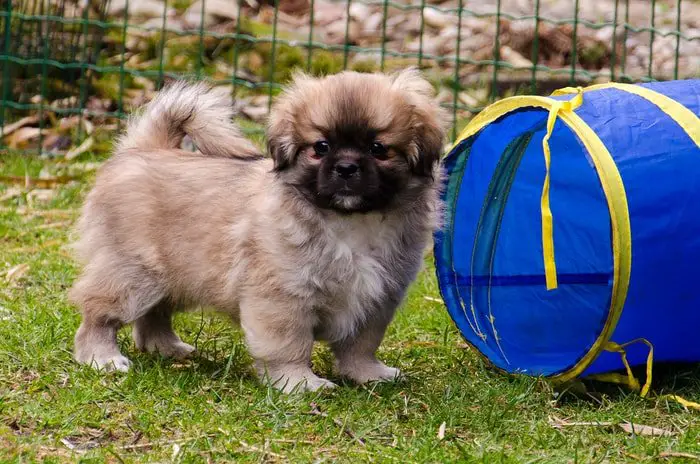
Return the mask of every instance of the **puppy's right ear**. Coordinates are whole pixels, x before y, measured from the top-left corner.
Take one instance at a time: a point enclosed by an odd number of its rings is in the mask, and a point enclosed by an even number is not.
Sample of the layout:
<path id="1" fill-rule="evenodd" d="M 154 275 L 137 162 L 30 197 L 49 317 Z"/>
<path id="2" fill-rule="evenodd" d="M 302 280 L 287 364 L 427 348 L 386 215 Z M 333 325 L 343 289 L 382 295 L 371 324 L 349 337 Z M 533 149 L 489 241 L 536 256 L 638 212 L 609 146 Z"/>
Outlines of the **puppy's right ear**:
<path id="1" fill-rule="evenodd" d="M 309 88 L 315 82 L 314 78 L 299 71 L 295 71 L 291 81 L 281 93 L 271 112 L 267 130 L 268 150 L 274 161 L 274 170 L 278 172 L 283 171 L 294 163 L 298 147 L 298 142 L 295 138 L 298 129 L 294 124 L 295 116 L 300 108 L 304 108 Z"/>

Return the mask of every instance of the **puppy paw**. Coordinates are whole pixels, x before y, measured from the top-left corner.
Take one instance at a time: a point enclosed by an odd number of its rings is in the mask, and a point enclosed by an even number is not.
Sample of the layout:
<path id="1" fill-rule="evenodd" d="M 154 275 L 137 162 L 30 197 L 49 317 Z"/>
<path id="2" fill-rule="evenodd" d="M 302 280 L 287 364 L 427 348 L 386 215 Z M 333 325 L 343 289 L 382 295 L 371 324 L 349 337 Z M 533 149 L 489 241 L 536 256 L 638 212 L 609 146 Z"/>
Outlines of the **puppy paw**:
<path id="1" fill-rule="evenodd" d="M 317 376 L 309 376 L 302 379 L 296 379 L 289 381 L 282 383 L 278 381 L 274 385 L 282 390 L 283 392 L 288 394 L 296 392 L 314 392 L 319 390 L 335 388 L 337 385 L 330 381 Z"/>
<path id="2" fill-rule="evenodd" d="M 134 330 L 133 335 L 136 347 L 143 352 L 158 353 L 165 357 L 171 357 L 177 359 L 184 359 L 191 356 L 195 351 L 194 347 L 182 341 L 175 333 L 171 332 L 152 333 L 142 334 L 139 330 Z"/>
<path id="3" fill-rule="evenodd" d="M 374 360 L 366 362 L 352 365 L 339 366 L 338 369 L 341 376 L 348 378 L 357 383 L 362 384 L 375 381 L 382 382 L 388 382 L 402 379 L 402 374 L 400 370 L 386 365 L 379 361 Z"/>
<path id="4" fill-rule="evenodd" d="M 158 353 L 165 357 L 171 357 L 177 359 L 184 359 L 190 357 L 195 351 L 194 347 L 178 339 L 174 340 L 150 339 L 145 343 L 137 344 L 137 348 L 142 351 L 150 353 Z"/>
<path id="5" fill-rule="evenodd" d="M 180 341 L 174 343 L 167 347 L 163 347 L 163 351 L 158 351 L 165 356 L 172 357 L 176 359 L 185 359 L 191 357 L 196 351 L 195 347 L 180 340 Z"/>
<path id="6" fill-rule="evenodd" d="M 291 369 L 275 369 L 273 372 L 265 371 L 259 368 L 258 370 L 260 378 L 264 382 L 268 382 L 274 387 L 287 394 L 292 393 L 300 393 L 317 391 L 323 389 L 328 389 L 336 387 L 336 384 L 316 375 L 308 368 L 301 369 L 297 368 Z"/>
<path id="7" fill-rule="evenodd" d="M 90 357 L 80 356 L 76 356 L 76 359 L 79 363 L 88 365 L 98 370 L 106 372 L 118 371 L 121 372 L 128 372 L 131 365 L 131 363 L 128 358 L 120 354 L 104 355 L 95 354 Z"/>

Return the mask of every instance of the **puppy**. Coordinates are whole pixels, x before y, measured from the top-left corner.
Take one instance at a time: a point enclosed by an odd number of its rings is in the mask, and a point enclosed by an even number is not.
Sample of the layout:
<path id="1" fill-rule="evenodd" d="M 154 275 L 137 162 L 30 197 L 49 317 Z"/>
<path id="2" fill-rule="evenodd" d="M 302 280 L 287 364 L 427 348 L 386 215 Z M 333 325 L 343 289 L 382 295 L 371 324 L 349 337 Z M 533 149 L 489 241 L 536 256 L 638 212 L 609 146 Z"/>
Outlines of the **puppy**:
<path id="1" fill-rule="evenodd" d="M 375 353 L 401 300 L 422 265 L 423 253 L 439 218 L 438 190 L 439 162 L 444 140 L 444 116 L 432 97 L 432 87 L 412 69 L 394 75 L 343 73 L 319 79 L 298 75 L 274 105 L 268 129 L 269 160 L 232 125 L 229 100 L 203 84 L 176 83 L 158 94 L 141 116 L 131 120 L 111 159 L 104 164 L 86 201 L 78 225 L 79 239 L 75 246 L 84 269 L 69 293 L 70 300 L 82 310 L 82 322 L 75 337 L 75 360 L 103 369 L 127 371 L 131 362 L 119 352 L 115 333 L 123 325 L 132 324 L 136 348 L 181 359 L 195 350 L 174 333 L 170 318 L 175 311 L 202 304 L 231 315 L 240 323 L 259 375 L 284 391 L 317 389 L 335 385 L 311 372 L 310 359 L 314 340 L 327 341 L 335 356 L 338 374 L 359 383 L 395 379 L 400 372 L 376 359 Z M 185 152 L 178 148 L 186 134 L 195 142 L 199 152 Z"/>

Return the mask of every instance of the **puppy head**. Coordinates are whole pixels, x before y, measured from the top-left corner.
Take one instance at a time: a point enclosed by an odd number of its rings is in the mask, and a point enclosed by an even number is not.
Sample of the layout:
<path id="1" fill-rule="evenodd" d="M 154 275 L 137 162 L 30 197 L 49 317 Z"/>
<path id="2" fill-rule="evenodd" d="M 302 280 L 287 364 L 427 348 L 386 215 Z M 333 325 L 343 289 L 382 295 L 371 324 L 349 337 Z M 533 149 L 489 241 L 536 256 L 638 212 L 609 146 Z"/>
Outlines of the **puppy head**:
<path id="1" fill-rule="evenodd" d="M 428 188 L 433 182 L 433 176 L 443 148 L 444 118 L 438 104 L 432 99 L 433 89 L 413 68 L 392 76 L 346 72 L 318 79 L 299 74 L 277 101 L 271 114 L 268 131 L 268 145 L 278 175 L 288 184 L 293 186 L 310 201 L 319 207 L 345 213 L 376 211 L 391 208 L 395 200 L 406 191 Z"/>

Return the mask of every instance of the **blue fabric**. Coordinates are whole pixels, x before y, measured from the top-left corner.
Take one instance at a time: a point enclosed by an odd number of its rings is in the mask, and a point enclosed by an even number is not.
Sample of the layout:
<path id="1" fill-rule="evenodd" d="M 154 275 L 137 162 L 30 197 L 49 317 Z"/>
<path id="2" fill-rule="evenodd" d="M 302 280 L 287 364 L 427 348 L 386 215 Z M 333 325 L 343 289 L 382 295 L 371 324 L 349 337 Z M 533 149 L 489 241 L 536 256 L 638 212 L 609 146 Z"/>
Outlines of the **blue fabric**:
<path id="1" fill-rule="evenodd" d="M 554 220 L 554 245 L 559 283 L 558 290 L 547 291 L 544 284 L 540 205 L 540 197 L 545 173 L 542 148 L 547 110 L 522 109 L 500 118 L 457 146 L 446 158 L 448 180 L 444 194 L 447 210 L 446 227 L 436 234 L 435 252 L 440 289 L 449 312 L 465 339 L 497 366 L 507 371 L 549 376 L 569 370 L 581 360 L 601 332 L 609 313 L 613 264 L 609 210 L 599 179 L 586 149 L 564 123 L 558 120 L 549 143 L 552 152 L 550 201 Z M 656 361 L 700 361 L 700 344 L 695 343 L 700 322 L 700 292 L 695 292 L 694 266 L 700 259 L 700 150 L 676 123 L 645 98 L 614 89 L 587 92 L 577 113 L 597 133 L 617 163 L 626 191 L 632 231 L 632 270 L 627 302 L 611 339 L 621 344 L 643 336 L 654 344 Z M 672 98 L 700 115 L 700 80 L 644 84 Z M 604 353 L 590 365 L 585 374 L 608 372 L 622 367 L 619 355 Z M 631 364 L 645 363 L 647 349 L 642 345 L 628 348 Z"/>

